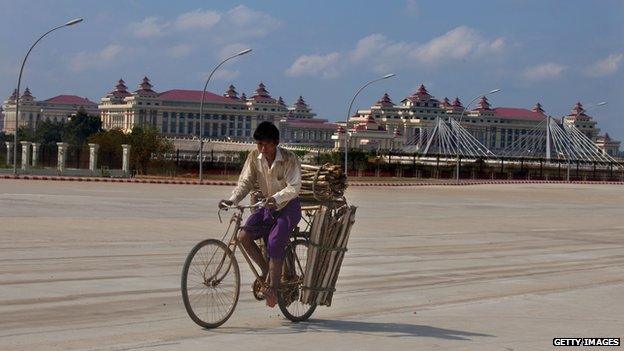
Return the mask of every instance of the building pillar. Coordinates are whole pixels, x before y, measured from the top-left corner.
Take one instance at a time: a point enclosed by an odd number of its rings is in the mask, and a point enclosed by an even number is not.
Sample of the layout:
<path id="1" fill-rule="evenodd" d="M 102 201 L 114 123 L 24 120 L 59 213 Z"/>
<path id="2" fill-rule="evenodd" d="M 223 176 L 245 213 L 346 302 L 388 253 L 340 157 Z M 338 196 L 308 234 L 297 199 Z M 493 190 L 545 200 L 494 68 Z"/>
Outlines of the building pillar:
<path id="1" fill-rule="evenodd" d="M 39 156 L 41 143 L 32 143 L 32 161 L 31 163 L 32 167 L 37 167 L 38 161 L 39 163 Z"/>
<path id="2" fill-rule="evenodd" d="M 21 141 L 22 149 L 21 169 L 23 170 L 27 170 L 29 168 L 30 164 L 30 156 L 31 144 L 33 143 L 26 141 Z"/>
<path id="3" fill-rule="evenodd" d="M 12 165 L 13 163 L 13 146 L 14 146 L 13 142 L 5 142 L 6 148 L 6 164 L 8 165 Z"/>
<path id="4" fill-rule="evenodd" d="M 127 144 L 122 144 L 123 151 L 122 166 L 122 170 L 125 176 L 129 176 L 130 174 L 130 152 L 131 146 Z"/>
<path id="5" fill-rule="evenodd" d="M 89 151 L 90 149 L 89 156 L 89 170 L 93 173 L 95 173 L 97 169 L 98 156 L 99 144 L 89 143 Z"/>
<path id="6" fill-rule="evenodd" d="M 61 142 L 57 142 L 58 149 L 57 164 L 57 169 L 59 173 L 63 173 L 65 170 L 66 159 L 66 155 L 68 144 L 68 143 Z"/>

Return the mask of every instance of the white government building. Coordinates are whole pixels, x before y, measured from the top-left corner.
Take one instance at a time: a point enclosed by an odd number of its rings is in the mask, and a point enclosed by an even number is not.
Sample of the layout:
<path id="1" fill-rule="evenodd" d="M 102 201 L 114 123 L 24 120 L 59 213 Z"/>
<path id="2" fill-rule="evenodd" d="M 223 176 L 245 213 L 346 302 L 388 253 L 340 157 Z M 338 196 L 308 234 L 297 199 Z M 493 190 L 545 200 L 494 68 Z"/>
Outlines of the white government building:
<path id="1" fill-rule="evenodd" d="M 257 125 L 263 121 L 270 121 L 276 124 L 280 130 L 281 142 L 332 147 L 333 143 L 331 137 L 338 125 L 322 119 L 317 119 L 301 96 L 292 107 L 287 107 L 282 98 L 274 99 L 269 93 L 264 84 L 260 83 L 252 96 L 248 98 L 244 93 L 239 96 L 233 84 L 222 96 L 207 91 L 204 98 L 203 138 L 214 138 L 238 141 L 250 141 Z M 189 137 L 198 136 L 200 132 L 200 122 L 199 113 L 202 91 L 177 89 L 158 92 L 154 90 L 149 78 L 145 77 L 139 85 L 139 89 L 133 92 L 129 92 L 123 80 L 119 80 L 114 90 L 102 98 L 99 107 L 104 129 L 120 128 L 129 133 L 133 127 L 147 125 L 157 128 L 162 134 L 173 137 Z"/>
<path id="2" fill-rule="evenodd" d="M 36 128 L 38 122 L 45 120 L 59 122 L 66 122 L 69 117 L 76 114 L 79 110 L 83 110 L 89 114 L 95 115 L 99 115 L 98 107 L 97 103 L 91 101 L 87 98 L 74 95 L 60 95 L 44 100 L 38 101 L 32 94 L 28 86 L 24 91 L 20 98 L 20 107 L 18 123 L 20 127 Z M 15 120 L 17 91 L 15 90 L 9 98 L 4 103 L 2 109 L 4 114 L 3 119 L 3 131 L 12 135 L 15 130 Z"/>
<path id="3" fill-rule="evenodd" d="M 204 124 L 203 137 L 236 141 L 252 141 L 252 134 L 258 123 L 265 120 L 275 123 L 280 130 L 282 142 L 307 146 L 344 148 L 345 130 L 349 132 L 349 143 L 351 148 L 373 149 L 398 149 L 406 145 L 422 143 L 426 141 L 434 127 L 437 117 L 458 119 L 463 112 L 462 125 L 484 145 L 494 152 L 507 148 L 542 122 L 548 117 L 539 102 L 532 109 L 491 106 L 487 98 L 482 98 L 474 109 L 464 111 L 460 98 L 436 100 L 422 84 L 417 91 L 395 104 L 387 93 L 368 109 L 359 109 L 350 119 L 347 127 L 344 123 L 334 123 L 316 117 L 301 95 L 292 106 L 287 106 L 281 97 L 273 98 L 261 82 L 252 95 L 239 94 L 233 85 L 222 95 L 206 92 L 204 107 Z M 41 101 L 35 99 L 27 87 L 20 99 L 20 126 L 36 127 L 37 121 L 46 120 L 64 121 L 80 109 L 101 117 L 105 129 L 119 128 L 128 133 L 136 126 L 152 126 L 166 136 L 178 138 L 187 138 L 198 136 L 200 131 L 199 110 L 202 91 L 177 89 L 158 92 L 154 90 L 149 78 L 144 77 L 135 91 L 129 91 L 124 81 L 120 79 L 114 89 L 102 97 L 99 104 L 75 95 L 61 95 Z M 596 121 L 585 112 L 581 103 L 576 103 L 568 115 L 562 117 L 564 123 L 573 124 L 595 143 L 603 152 L 613 156 L 619 153 L 620 142 L 611 138 L 608 134 L 601 135 Z M 16 91 L 1 106 L 4 113 L 4 132 L 14 133 Z"/>
<path id="4" fill-rule="evenodd" d="M 417 144 L 426 143 L 438 117 L 445 119 L 453 118 L 458 120 L 464 111 L 461 123 L 476 139 L 493 152 L 504 149 L 517 141 L 545 120 L 547 116 L 539 101 L 532 109 L 503 107 L 492 107 L 486 97 L 481 98 L 475 109 L 466 110 L 458 97 L 451 103 L 447 97 L 440 101 L 434 98 L 422 84 L 417 91 L 402 100 L 400 104 L 394 104 L 387 93 L 370 108 L 359 110 L 349 118 L 349 148 L 380 149 L 399 148 L 407 144 Z M 563 117 L 563 122 L 574 125 L 597 145 L 603 152 L 613 156 L 618 155 L 620 142 L 612 139 L 607 135 L 599 135 L 596 121 L 586 113 L 579 101 L 573 107 L 571 113 Z M 340 128 L 333 136 L 336 147 L 344 147 L 345 128 Z"/>

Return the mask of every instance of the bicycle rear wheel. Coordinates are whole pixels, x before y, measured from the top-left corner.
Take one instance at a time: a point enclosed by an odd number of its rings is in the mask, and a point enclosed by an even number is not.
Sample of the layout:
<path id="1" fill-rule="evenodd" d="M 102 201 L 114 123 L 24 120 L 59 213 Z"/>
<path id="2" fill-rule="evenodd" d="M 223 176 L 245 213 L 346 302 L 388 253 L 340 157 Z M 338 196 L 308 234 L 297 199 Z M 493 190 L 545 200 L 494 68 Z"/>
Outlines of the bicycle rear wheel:
<path id="1" fill-rule="evenodd" d="M 282 277 L 278 294 L 278 305 L 284 316 L 294 322 L 299 322 L 307 320 L 312 314 L 316 308 L 317 304 L 304 304 L 299 300 L 302 293 L 301 285 L 302 287 L 306 267 L 308 247 L 308 243 L 306 240 L 298 239 L 293 241 L 286 247 Z"/>
<path id="2" fill-rule="evenodd" d="M 215 328 L 226 322 L 232 314 L 238 301 L 240 289 L 240 274 L 238 265 L 233 253 L 223 242 L 213 239 L 208 239 L 197 244 L 188 255 L 184 264 L 181 281 L 181 292 L 186 311 L 195 323 L 205 328 Z"/>

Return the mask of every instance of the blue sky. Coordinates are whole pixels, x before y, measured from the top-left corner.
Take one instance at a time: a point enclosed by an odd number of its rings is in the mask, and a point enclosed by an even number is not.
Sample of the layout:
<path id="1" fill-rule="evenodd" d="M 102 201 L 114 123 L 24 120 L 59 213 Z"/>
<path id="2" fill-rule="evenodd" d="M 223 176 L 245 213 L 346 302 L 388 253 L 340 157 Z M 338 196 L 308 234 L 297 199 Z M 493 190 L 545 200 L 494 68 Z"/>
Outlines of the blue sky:
<path id="1" fill-rule="evenodd" d="M 37 1 L 19 2 L 0 0 L 0 95 L 6 99 L 15 86 L 20 62 L 32 41 L 49 28 L 76 17 L 84 17 L 85 21 L 77 26 L 57 31 L 38 45 L 28 62 L 24 80 L 37 98 L 47 98 L 60 94 L 77 94 L 98 101 L 122 76 L 133 91 L 144 75 L 149 76 L 157 92 L 172 89 L 201 89 L 206 75 L 222 56 L 247 47 L 253 48 L 253 53 L 228 63 L 208 88 L 221 94 L 230 82 L 249 95 L 262 80 L 274 97 L 281 95 L 290 105 L 301 93 L 320 117 L 331 120 L 344 119 L 350 98 L 363 82 L 389 72 L 397 73 L 397 77 L 373 85 L 362 94 L 356 103 L 359 108 L 368 107 L 387 91 L 396 103 L 412 92 L 422 83 L 438 98 L 458 96 L 465 102 L 482 92 L 497 88 L 503 89 L 490 99 L 494 106 L 530 108 L 539 100 L 548 114 L 555 116 L 566 114 L 578 99 L 585 105 L 607 100 L 608 105 L 588 111 L 598 120 L 600 128 L 620 140 L 624 139 L 623 115 L 619 103 L 624 94 L 624 23 L 621 19 L 624 9 L 623 1 L 526 1 L 520 0 L 498 1 L 285 1 L 270 0 L 237 2 L 183 1 Z"/>

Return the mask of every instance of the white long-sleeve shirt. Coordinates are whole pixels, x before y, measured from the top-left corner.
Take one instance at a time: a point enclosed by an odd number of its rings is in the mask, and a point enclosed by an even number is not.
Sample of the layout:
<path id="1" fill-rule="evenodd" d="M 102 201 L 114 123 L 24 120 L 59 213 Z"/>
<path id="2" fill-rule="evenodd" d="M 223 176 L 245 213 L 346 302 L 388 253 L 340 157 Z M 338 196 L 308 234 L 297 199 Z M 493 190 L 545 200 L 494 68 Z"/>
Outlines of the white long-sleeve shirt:
<path id="1" fill-rule="evenodd" d="M 256 149 L 250 152 L 239 177 L 237 186 L 232 192 L 230 200 L 237 204 L 254 188 L 254 184 L 258 184 L 261 192 L 265 198 L 272 197 L 276 200 L 279 209 L 283 208 L 291 200 L 299 196 L 301 185 L 301 168 L 300 163 L 296 155 L 290 151 L 278 147 L 276 151 L 276 157 L 270 168 L 265 156 Z"/>

